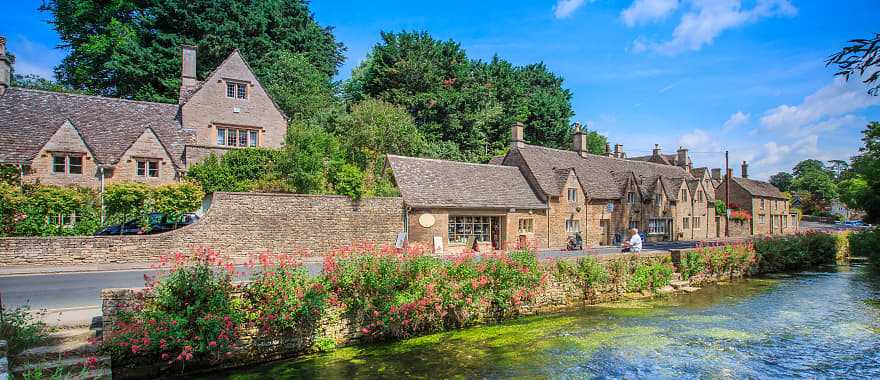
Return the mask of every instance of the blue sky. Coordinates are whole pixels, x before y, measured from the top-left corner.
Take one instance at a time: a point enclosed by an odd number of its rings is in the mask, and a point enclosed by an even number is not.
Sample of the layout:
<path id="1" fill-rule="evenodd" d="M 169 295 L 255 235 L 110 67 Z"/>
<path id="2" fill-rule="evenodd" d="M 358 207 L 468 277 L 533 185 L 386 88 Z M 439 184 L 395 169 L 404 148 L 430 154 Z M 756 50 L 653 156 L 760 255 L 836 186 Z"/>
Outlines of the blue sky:
<path id="1" fill-rule="evenodd" d="M 337 79 L 345 79 L 378 40 L 380 31 L 425 30 L 437 38 L 458 40 L 472 58 L 490 59 L 494 53 L 519 65 L 542 61 L 553 71 L 565 78 L 564 86 L 573 91 L 574 121 L 581 121 L 608 136 L 612 143 L 621 143 L 629 155 L 648 154 L 656 142 L 669 154 L 681 145 L 691 149 L 696 166 L 722 166 L 724 149 L 731 150 L 731 162 L 737 174 L 740 160 L 749 160 L 752 177 L 765 178 L 806 158 L 846 159 L 857 152 L 861 129 L 869 120 L 880 120 L 880 98 L 866 95 L 863 84 L 834 79 L 833 69 L 824 67 L 824 59 L 851 39 L 873 35 L 880 10 L 875 1 L 731 0 L 640 0 L 454 1 L 432 2 L 318 0 L 311 4 L 319 24 L 334 26 L 336 37 L 346 45 L 348 58 Z M 9 49 L 18 55 L 17 71 L 48 76 L 65 53 L 54 48 L 59 39 L 37 8 L 40 1 L 21 1 L 4 5 L 5 13 L 0 32 L 9 38 Z"/>

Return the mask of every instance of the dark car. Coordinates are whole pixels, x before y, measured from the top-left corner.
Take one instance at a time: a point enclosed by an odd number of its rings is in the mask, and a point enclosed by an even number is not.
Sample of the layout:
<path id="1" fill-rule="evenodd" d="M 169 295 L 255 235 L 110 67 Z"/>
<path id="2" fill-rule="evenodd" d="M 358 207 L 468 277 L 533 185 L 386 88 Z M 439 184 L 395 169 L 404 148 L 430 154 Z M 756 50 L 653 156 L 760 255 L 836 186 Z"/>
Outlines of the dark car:
<path id="1" fill-rule="evenodd" d="M 168 221 L 163 213 L 154 212 L 147 215 L 147 221 L 145 226 L 140 219 L 133 219 L 122 224 L 112 225 L 105 228 L 96 233 L 96 236 L 125 235 L 152 234 L 170 231 L 193 223 L 199 219 L 198 215 L 191 213 L 184 214 L 176 223 L 172 221 Z"/>

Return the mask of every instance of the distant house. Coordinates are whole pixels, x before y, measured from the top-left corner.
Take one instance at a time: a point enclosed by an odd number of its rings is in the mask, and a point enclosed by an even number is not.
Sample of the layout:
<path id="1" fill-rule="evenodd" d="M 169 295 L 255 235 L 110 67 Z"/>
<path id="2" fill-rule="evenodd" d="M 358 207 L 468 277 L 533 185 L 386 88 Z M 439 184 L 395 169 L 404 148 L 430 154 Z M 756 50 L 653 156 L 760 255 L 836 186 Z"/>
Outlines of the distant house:
<path id="1" fill-rule="evenodd" d="M 729 207 L 748 211 L 751 217 L 750 228 L 750 235 L 762 235 L 792 233 L 798 229 L 798 214 L 792 210 L 788 197 L 771 184 L 767 182 L 755 180 L 748 178 L 748 164 L 744 161 L 742 165 L 742 177 L 735 177 L 731 175 L 724 179 L 716 190 L 717 194 L 725 194 L 727 187 L 730 186 L 730 198 Z"/>
<path id="2" fill-rule="evenodd" d="M 20 166 L 25 181 L 62 185 L 78 185 L 99 189 L 113 181 L 134 181 L 152 184 L 170 183 L 179 180 L 189 166 L 213 153 L 220 155 L 231 149 L 246 147 L 281 147 L 286 133 L 287 120 L 263 88 L 239 52 L 234 50 L 203 82 L 196 79 L 196 47 L 183 46 L 180 96 L 178 105 L 93 96 L 58 93 L 10 87 L 10 63 L 5 54 L 5 39 L 0 36 L 0 163 Z"/>

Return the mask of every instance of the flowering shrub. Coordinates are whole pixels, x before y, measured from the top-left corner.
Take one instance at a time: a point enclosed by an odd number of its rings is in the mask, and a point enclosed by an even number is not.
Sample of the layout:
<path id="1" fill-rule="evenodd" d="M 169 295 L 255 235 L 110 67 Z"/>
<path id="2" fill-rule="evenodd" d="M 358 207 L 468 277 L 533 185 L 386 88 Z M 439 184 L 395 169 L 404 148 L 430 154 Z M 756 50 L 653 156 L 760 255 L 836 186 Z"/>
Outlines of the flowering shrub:
<path id="1" fill-rule="evenodd" d="M 150 360 L 160 360 L 169 364 L 180 363 L 182 368 L 186 362 L 196 359 L 219 360 L 235 348 L 238 329 L 244 317 L 239 299 L 232 295 L 238 289 L 232 282 L 235 268 L 213 251 L 204 251 L 188 257 L 179 253 L 171 260 L 162 259 L 161 267 L 169 271 L 157 279 L 145 278 L 148 285 L 144 295 L 144 303 L 133 311 L 121 312 L 113 330 L 105 337 L 102 348 L 105 352 L 109 352 L 115 360 L 120 359 L 144 358 Z"/>
<path id="2" fill-rule="evenodd" d="M 608 272 L 605 267 L 596 258 L 591 256 L 587 256 L 577 260 L 576 264 L 572 265 L 569 261 L 561 260 L 557 262 L 557 274 L 563 278 L 568 278 L 576 280 L 584 291 L 587 296 L 594 296 L 596 292 L 596 287 L 607 284 L 610 280 Z"/>
<path id="3" fill-rule="evenodd" d="M 259 270 L 251 279 L 251 283 L 245 288 L 245 300 L 250 304 L 246 307 L 250 312 L 250 318 L 257 322 L 263 333 L 268 334 L 290 333 L 291 331 L 313 328 L 325 311 L 329 294 L 324 283 L 323 277 L 313 276 L 290 255 L 264 253 L 259 255 Z"/>
<path id="4" fill-rule="evenodd" d="M 820 264 L 827 264 L 834 263 L 837 253 L 837 238 L 832 234 L 812 231 L 795 235 L 760 239 L 755 241 L 755 247 L 758 257 L 758 271 L 763 272 L 770 272 L 792 270 L 808 268 Z"/>
<path id="5" fill-rule="evenodd" d="M 715 245 L 708 245 L 700 244 L 695 251 L 690 251 L 685 254 L 680 263 L 682 276 L 685 280 L 700 274 L 710 275 L 733 274 L 733 272 L 745 273 L 754 269 L 757 259 L 753 243 L 751 242 L 739 243 Z"/>
<path id="6" fill-rule="evenodd" d="M 374 339 L 394 338 L 466 325 L 480 319 L 484 314 L 509 315 L 513 308 L 534 297 L 533 290 L 542 283 L 542 274 L 539 270 L 534 252 L 528 251 L 514 251 L 504 254 L 485 254 L 478 258 L 470 254 L 459 255 L 451 260 L 444 260 L 426 255 L 426 250 L 416 247 L 400 253 L 392 249 L 364 246 L 328 256 L 325 261 L 325 272 L 336 303 L 341 304 L 353 319 L 362 321 L 361 332 Z"/>
<path id="7" fill-rule="evenodd" d="M 752 220 L 752 216 L 750 212 L 746 210 L 732 210 L 730 213 L 730 220 L 739 223 L 744 223 L 748 222 Z"/>
<path id="8" fill-rule="evenodd" d="M 627 283 L 628 290 L 632 292 L 639 291 L 654 290 L 669 285 L 673 273 L 673 269 L 668 263 L 660 262 L 638 262 L 635 267 L 631 277 Z"/>

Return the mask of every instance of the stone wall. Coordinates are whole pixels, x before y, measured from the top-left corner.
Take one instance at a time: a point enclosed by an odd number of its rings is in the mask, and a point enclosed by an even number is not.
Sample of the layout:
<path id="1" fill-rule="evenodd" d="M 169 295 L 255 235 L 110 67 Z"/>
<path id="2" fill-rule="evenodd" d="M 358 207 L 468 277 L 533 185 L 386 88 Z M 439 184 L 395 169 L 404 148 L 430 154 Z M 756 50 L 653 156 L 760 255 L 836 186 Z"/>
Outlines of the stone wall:
<path id="1" fill-rule="evenodd" d="M 401 198 L 366 198 L 355 203 L 345 196 L 325 196 L 254 193 L 215 193 L 210 200 L 211 206 L 204 217 L 196 223 L 170 232 L 155 235 L 54 237 L 24 237 L 0 238 L 0 266 L 37 266 L 155 262 L 160 256 L 203 248 L 212 248 L 234 259 L 245 259 L 249 254 L 261 252 L 294 253 L 316 256 L 339 247 L 362 241 L 369 241 L 381 244 L 394 244 L 398 233 L 403 231 L 403 204 Z"/>

